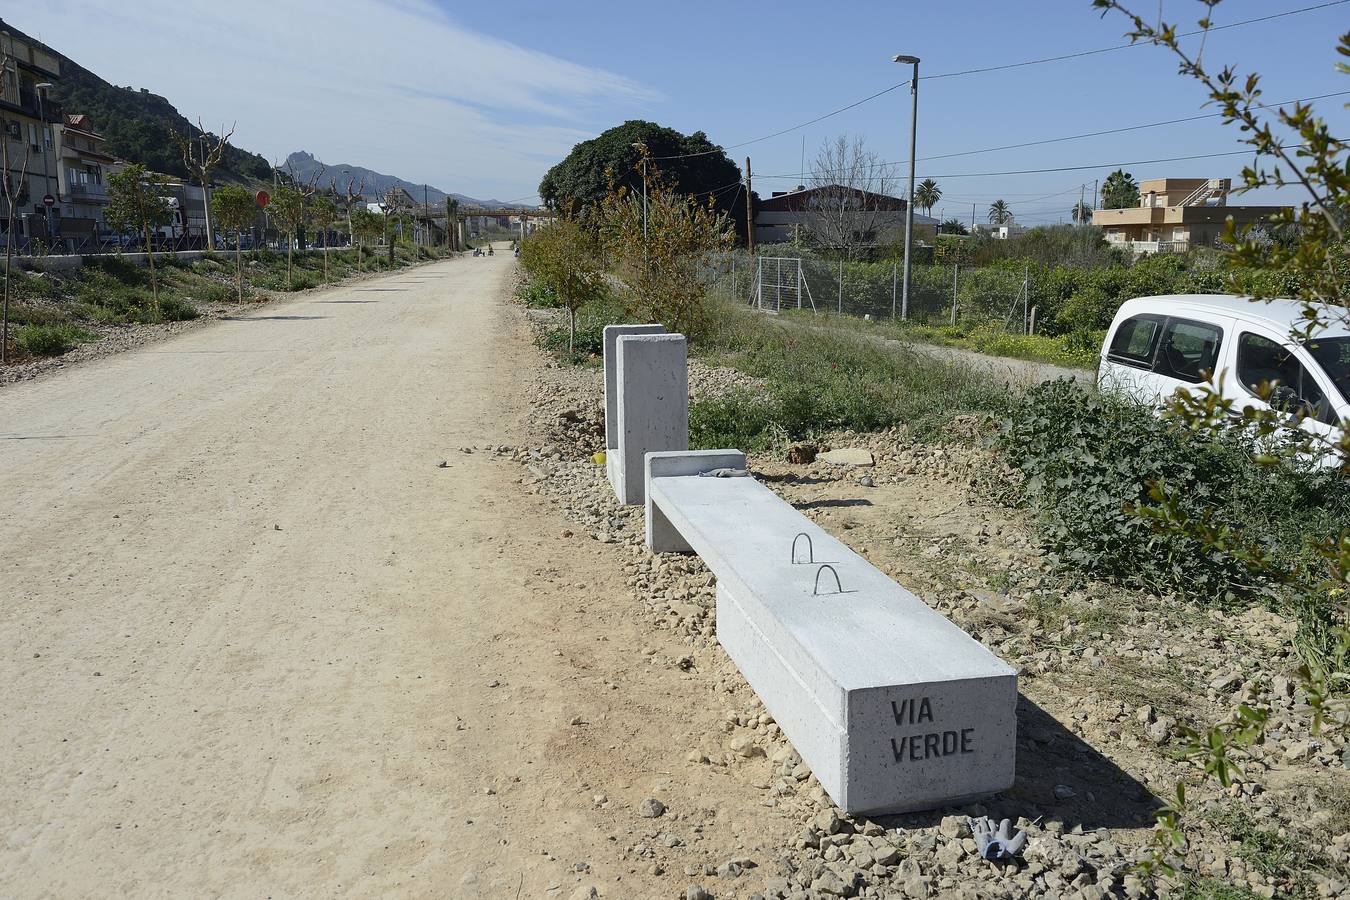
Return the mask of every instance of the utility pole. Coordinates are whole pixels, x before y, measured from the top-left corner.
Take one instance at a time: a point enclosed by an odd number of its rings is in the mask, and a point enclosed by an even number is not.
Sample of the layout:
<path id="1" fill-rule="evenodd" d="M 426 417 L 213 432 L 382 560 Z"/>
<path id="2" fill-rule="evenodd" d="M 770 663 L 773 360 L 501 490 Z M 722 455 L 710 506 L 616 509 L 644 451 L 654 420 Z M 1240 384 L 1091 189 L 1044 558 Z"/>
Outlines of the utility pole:
<path id="1" fill-rule="evenodd" d="M 1098 180 L 1094 180 L 1094 191 L 1093 210 L 1097 210 L 1098 198 Z"/>
<path id="2" fill-rule="evenodd" d="M 752 175 L 750 159 L 747 155 L 745 167 L 746 187 L 747 246 L 747 250 L 750 257 L 754 257 L 754 226 L 752 202 Z"/>
<path id="3" fill-rule="evenodd" d="M 45 191 L 59 195 L 59 189 L 53 193 L 50 182 L 51 178 L 48 159 L 47 126 L 44 109 L 44 93 L 54 86 L 48 82 L 42 82 L 34 86 L 38 104 L 39 132 L 39 138 L 42 148 L 44 185 Z M 52 207 L 44 203 L 46 222 L 46 243 L 50 253 L 53 242 L 51 211 Z M 4 177 L 9 177 L 7 172 Z"/>
<path id="4" fill-rule="evenodd" d="M 906 206 L 905 237 L 902 292 L 903 306 L 907 311 L 911 280 L 911 257 L 913 238 L 913 214 L 916 155 L 917 109 L 920 59 L 916 56 L 898 55 L 893 58 L 894 62 L 912 65 L 911 92 L 910 160 Z"/>
<path id="5" fill-rule="evenodd" d="M 976 212 L 976 206 L 977 204 L 973 202 L 972 205 L 971 228 L 971 232 L 973 233 L 975 228 Z"/>
<path id="6" fill-rule="evenodd" d="M 1078 225 L 1084 224 L 1083 219 L 1084 198 L 1085 184 L 1080 184 L 1080 200 L 1077 208 L 1075 212 L 1075 219 Z"/>

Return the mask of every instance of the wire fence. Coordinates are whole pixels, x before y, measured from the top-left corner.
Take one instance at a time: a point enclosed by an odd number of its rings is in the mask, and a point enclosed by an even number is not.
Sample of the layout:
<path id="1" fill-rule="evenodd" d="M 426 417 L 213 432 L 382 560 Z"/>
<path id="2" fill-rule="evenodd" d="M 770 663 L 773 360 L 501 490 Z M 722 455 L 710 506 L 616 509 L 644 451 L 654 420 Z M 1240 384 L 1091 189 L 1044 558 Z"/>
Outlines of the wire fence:
<path id="1" fill-rule="evenodd" d="M 903 264 L 899 262 L 841 262 L 812 257 L 752 256 L 742 250 L 708 259 L 703 272 L 709 286 L 741 303 L 772 312 L 792 308 L 878 319 L 895 318 L 926 325 L 976 324 L 1000 324 L 1011 333 L 1024 333 L 1032 329 L 1035 302 L 1028 271 L 1001 267 L 967 267 L 929 264 L 912 266 L 908 299 L 903 292 Z"/>
<path id="2" fill-rule="evenodd" d="M 17 236 L 12 253 L 19 258 L 35 258 L 53 256 L 92 256 L 145 252 L 144 238 L 114 235 L 57 238 L 49 243 L 40 237 Z M 307 238 L 303 243 L 289 239 L 286 235 L 277 236 L 271 233 L 265 240 L 245 235 L 238 241 L 243 251 L 267 249 L 284 252 L 289 242 L 294 249 L 324 249 L 323 234 Z M 153 236 L 150 244 L 155 253 L 171 253 L 207 250 L 206 243 L 201 235 Z M 344 234 L 332 232 L 326 245 L 331 249 L 342 249 L 354 246 Z M 233 252 L 236 248 L 236 238 L 232 235 L 215 241 L 214 249 L 219 252 Z M 0 233 L 0 259 L 5 255 L 9 235 Z"/>

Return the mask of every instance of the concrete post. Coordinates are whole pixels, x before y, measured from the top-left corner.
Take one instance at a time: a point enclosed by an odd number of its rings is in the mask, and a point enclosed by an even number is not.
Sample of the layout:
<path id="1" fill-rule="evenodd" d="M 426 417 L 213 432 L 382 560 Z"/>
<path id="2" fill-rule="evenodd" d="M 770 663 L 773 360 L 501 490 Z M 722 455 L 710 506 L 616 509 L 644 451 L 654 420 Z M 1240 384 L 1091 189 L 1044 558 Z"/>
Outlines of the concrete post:
<path id="1" fill-rule="evenodd" d="M 627 335 L 664 334 L 665 330 L 661 324 L 643 324 L 639 325 L 606 325 L 603 331 L 603 359 L 605 402 L 605 445 L 607 453 L 617 447 L 617 427 L 618 417 L 617 394 L 617 348 L 616 343 L 619 337 Z"/>
<path id="2" fill-rule="evenodd" d="M 686 450 L 688 445 L 688 385 L 686 340 L 683 335 L 659 334 L 622 335 L 616 340 L 615 369 L 616 420 L 615 449 L 607 451 L 607 468 L 611 483 L 620 501 L 628 505 L 643 504 L 646 495 L 644 474 L 645 454 L 654 451 Z"/>

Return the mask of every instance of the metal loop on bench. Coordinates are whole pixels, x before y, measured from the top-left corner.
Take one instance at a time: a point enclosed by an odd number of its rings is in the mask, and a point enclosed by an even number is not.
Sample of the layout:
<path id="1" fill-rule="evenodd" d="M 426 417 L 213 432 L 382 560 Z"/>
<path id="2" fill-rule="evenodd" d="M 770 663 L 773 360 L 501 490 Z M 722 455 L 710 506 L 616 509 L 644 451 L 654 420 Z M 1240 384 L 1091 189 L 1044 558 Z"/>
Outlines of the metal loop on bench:
<path id="1" fill-rule="evenodd" d="M 790 553 L 790 560 L 793 565 L 799 564 L 796 555 L 796 548 L 798 539 L 803 538 L 807 539 L 808 551 L 808 557 L 805 564 L 814 564 L 814 558 L 813 543 L 809 533 L 801 532 L 794 537 Z"/>
<path id="2" fill-rule="evenodd" d="M 819 595 L 819 583 L 821 574 L 827 569 L 834 575 L 836 583 L 836 594 L 840 594 L 844 593 L 838 574 L 832 565 L 828 564 L 822 564 L 817 572 L 813 589 L 813 595 Z"/>

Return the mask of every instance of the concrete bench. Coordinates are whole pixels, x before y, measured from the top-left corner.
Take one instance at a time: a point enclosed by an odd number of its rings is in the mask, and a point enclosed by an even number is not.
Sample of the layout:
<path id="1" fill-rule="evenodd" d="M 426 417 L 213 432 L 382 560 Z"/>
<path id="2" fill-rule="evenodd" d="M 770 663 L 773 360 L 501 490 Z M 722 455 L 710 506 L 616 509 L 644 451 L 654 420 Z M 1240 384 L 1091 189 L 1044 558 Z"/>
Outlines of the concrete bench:
<path id="1" fill-rule="evenodd" d="M 648 452 L 645 473 L 648 546 L 655 552 L 697 552 L 717 578 L 717 633 L 720 642 L 837 805 L 851 813 L 894 813 L 958 804 L 1009 788 L 1014 778 L 1017 689 L 1015 672 L 979 643 L 751 477 L 704 477 L 710 470 L 745 469 L 745 456 L 738 451 Z"/>

